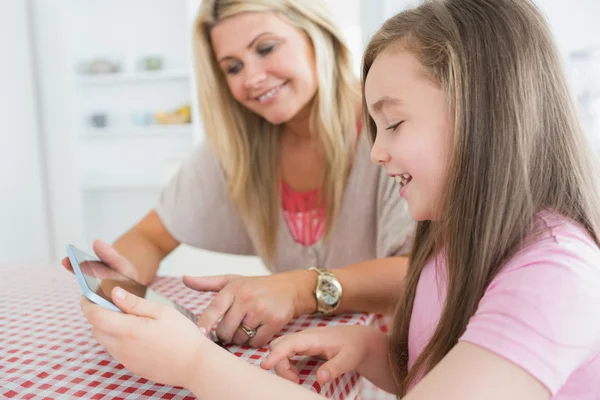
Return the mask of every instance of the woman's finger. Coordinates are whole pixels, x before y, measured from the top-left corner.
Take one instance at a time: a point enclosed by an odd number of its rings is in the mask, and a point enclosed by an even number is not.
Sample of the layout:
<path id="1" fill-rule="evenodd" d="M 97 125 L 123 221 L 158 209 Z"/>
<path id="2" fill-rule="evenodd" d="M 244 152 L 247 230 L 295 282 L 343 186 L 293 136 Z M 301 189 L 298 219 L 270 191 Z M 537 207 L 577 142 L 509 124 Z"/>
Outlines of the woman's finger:
<path id="1" fill-rule="evenodd" d="M 218 292 L 225 288 L 227 285 L 235 280 L 239 279 L 239 275 L 222 275 L 220 276 L 210 276 L 206 277 L 188 276 L 183 276 L 183 283 L 190 288 L 198 291 L 207 292 Z"/>
<path id="2" fill-rule="evenodd" d="M 100 240 L 95 240 L 93 243 L 93 249 L 98 258 L 115 270 L 128 277 L 131 279 L 137 280 L 137 273 L 126 258 L 119 254 L 111 245 Z"/>
<path id="3" fill-rule="evenodd" d="M 241 346 L 246 345 L 250 339 L 248 335 L 243 331 L 241 329 L 237 329 L 235 332 L 231 342 L 236 345 Z"/>
<path id="4" fill-rule="evenodd" d="M 259 328 L 255 337 L 249 340 L 248 344 L 252 347 L 258 348 L 262 347 L 266 345 L 270 342 L 274 335 L 280 332 L 283 328 L 289 321 L 288 321 L 283 318 L 272 318 L 270 321 Z"/>
<path id="5" fill-rule="evenodd" d="M 242 322 L 247 327 L 255 329 L 257 332 L 255 338 L 263 334 L 260 332 L 266 328 L 261 326 L 261 322 L 254 312 L 247 312 Z M 245 332 L 241 329 L 237 329 L 234 335 L 233 339 L 233 343 L 237 345 L 243 345 L 248 344 L 254 347 L 263 347 L 261 346 L 254 346 L 250 343 L 253 339 Z"/>
<path id="6" fill-rule="evenodd" d="M 199 317 L 197 323 L 198 327 L 203 328 L 208 332 L 212 331 L 227 312 L 233 304 L 235 298 L 231 292 L 227 291 L 221 291 L 216 296 L 202 313 Z"/>
<path id="7" fill-rule="evenodd" d="M 68 257 L 66 257 L 61 260 L 61 263 L 65 269 L 71 273 L 74 273 L 73 268 Z"/>
<path id="8" fill-rule="evenodd" d="M 233 338 L 243 321 L 246 315 L 246 312 L 242 306 L 239 301 L 234 300 L 232 305 L 227 311 L 220 322 L 218 324 L 216 331 L 217 335 L 220 339 L 226 343 L 231 343 Z"/>

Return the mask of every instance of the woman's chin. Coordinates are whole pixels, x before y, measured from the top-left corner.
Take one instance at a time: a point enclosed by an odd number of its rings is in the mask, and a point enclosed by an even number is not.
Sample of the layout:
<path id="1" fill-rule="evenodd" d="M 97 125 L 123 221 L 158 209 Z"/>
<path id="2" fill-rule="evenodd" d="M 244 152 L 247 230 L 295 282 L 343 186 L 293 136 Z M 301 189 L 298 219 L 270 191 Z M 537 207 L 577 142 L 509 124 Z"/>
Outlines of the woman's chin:
<path id="1" fill-rule="evenodd" d="M 291 118 L 277 117 L 265 117 L 267 116 L 263 117 L 270 123 L 274 125 L 281 125 L 287 123 L 290 119 Z"/>
<path id="2" fill-rule="evenodd" d="M 255 111 L 263 118 L 270 123 L 274 125 L 278 125 L 285 124 L 297 118 L 301 118 L 308 117 L 303 111 L 303 109 L 295 106 L 288 105 L 288 107 L 282 106 L 273 105 L 270 109 L 262 110 L 259 112 Z"/>
<path id="3" fill-rule="evenodd" d="M 293 118 L 294 114 L 290 112 L 269 112 L 271 113 L 266 113 L 262 114 L 262 117 L 270 123 L 274 125 L 279 125 L 284 124 L 288 122 Z"/>

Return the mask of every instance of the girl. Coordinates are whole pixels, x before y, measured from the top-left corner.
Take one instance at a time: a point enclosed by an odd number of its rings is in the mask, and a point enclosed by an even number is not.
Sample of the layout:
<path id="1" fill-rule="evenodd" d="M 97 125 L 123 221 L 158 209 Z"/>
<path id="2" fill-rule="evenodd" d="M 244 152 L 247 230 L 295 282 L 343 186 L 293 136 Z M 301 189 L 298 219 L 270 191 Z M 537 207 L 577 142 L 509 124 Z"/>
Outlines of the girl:
<path id="1" fill-rule="evenodd" d="M 275 275 L 249 278 L 227 275 L 210 278 L 185 278 L 185 283 L 196 290 L 220 292 L 200 318 L 199 326 L 216 330 L 222 341 L 262 347 L 295 316 L 320 311 L 327 314 L 354 311 L 392 313 L 399 287 L 405 273 L 414 225 L 404 201 L 395 194 L 395 182 L 368 160 L 369 142 L 360 136 L 360 86 L 352 71 L 350 53 L 323 0 L 204 0 L 199 11 L 194 31 L 199 102 L 208 144 L 199 147 L 162 194 L 158 206 L 111 247 L 98 241 L 93 247 L 98 256 L 119 271 L 145 284 L 153 280 L 161 260 L 181 243 L 218 252 L 259 256 Z M 340 287 L 325 302 L 325 287 Z"/>
<path id="2" fill-rule="evenodd" d="M 383 388 L 407 399 L 455 399 L 592 400 L 600 397 L 600 203 L 596 172 L 584 135 L 580 129 L 548 27 L 531 0 L 448 0 L 426 2 L 387 21 L 367 46 L 363 67 L 364 107 L 368 130 L 375 139 L 370 157 L 395 177 L 412 214 L 419 222 L 410 266 L 390 337 L 370 327 L 345 327 L 311 330 L 274 340 L 263 368 L 274 368 L 292 382 L 298 375 L 288 358 L 297 354 L 321 355 L 328 359 L 318 373 L 322 382 L 354 369 Z M 100 340 L 112 354 L 134 372 L 161 382 L 186 385 L 200 397 L 219 399 L 249 397 L 270 398 L 305 399 L 317 397 L 235 359 L 197 335 L 195 327 L 178 314 L 115 289 L 118 304 L 130 315 L 118 315 L 119 324 L 107 323 L 103 318 L 115 314 L 83 301 L 83 308 Z M 172 331 L 174 322 L 178 327 L 177 343 L 161 341 L 159 333 Z M 143 323 L 146 331 L 134 329 L 136 342 L 121 332 Z M 240 383 L 221 388 L 210 383 L 219 379 Z M 145 346 L 159 346 L 151 355 L 142 351 Z"/>

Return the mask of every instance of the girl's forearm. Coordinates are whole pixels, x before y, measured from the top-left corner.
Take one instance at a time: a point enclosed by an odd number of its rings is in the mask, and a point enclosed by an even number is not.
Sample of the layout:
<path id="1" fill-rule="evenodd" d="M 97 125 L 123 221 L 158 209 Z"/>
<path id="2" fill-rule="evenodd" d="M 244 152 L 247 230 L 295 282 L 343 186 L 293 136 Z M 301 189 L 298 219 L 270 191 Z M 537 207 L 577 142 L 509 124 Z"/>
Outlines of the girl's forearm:
<path id="1" fill-rule="evenodd" d="M 357 372 L 377 386 L 390 393 L 395 393 L 395 385 L 389 360 L 388 336 L 375 328 L 373 328 L 372 334 L 366 339 L 368 344 L 367 356 L 357 369 Z"/>
<path id="2" fill-rule="evenodd" d="M 198 359 L 189 383 L 185 386 L 199 399 L 232 400 L 244 399 L 279 400 L 283 398 L 287 400 L 315 400 L 324 398 L 300 386 L 250 364 L 240 359 L 223 349 L 211 343 L 203 343 L 202 359 Z"/>

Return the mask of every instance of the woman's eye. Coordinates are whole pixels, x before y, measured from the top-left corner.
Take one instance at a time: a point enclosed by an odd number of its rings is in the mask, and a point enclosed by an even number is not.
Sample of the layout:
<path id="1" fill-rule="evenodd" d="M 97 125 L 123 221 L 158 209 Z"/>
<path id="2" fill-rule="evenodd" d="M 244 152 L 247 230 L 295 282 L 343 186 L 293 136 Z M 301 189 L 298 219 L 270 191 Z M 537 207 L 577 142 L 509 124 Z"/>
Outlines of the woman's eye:
<path id="1" fill-rule="evenodd" d="M 272 52 L 275 47 L 275 44 L 273 44 L 269 45 L 263 46 L 257 49 L 257 52 L 262 56 L 264 56 Z"/>
<path id="2" fill-rule="evenodd" d="M 234 75 L 241 71 L 242 65 L 241 63 L 237 63 L 227 68 L 226 71 L 227 74 Z"/>

